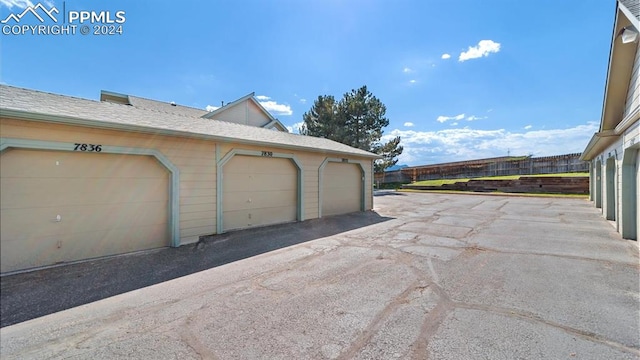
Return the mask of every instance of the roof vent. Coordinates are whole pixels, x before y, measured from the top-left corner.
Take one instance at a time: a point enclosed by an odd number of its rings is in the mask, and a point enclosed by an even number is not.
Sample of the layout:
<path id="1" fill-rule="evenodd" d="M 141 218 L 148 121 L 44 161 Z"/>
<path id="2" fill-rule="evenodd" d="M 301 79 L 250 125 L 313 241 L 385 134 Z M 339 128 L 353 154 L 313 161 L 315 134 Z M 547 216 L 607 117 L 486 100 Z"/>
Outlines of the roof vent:
<path id="1" fill-rule="evenodd" d="M 176 106 L 176 103 L 173 101 L 171 101 L 170 104 L 172 106 Z"/>

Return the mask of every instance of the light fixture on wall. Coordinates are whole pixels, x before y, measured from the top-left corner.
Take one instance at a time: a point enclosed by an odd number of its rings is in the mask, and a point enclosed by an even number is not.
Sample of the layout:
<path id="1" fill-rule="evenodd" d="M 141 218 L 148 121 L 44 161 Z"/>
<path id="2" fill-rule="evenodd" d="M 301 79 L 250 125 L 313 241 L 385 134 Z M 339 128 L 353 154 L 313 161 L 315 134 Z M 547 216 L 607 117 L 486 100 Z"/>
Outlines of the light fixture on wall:
<path id="1" fill-rule="evenodd" d="M 623 28 L 620 33 L 620 36 L 623 44 L 629 43 L 636 42 L 639 34 L 638 31 L 631 26 L 630 26 Z"/>

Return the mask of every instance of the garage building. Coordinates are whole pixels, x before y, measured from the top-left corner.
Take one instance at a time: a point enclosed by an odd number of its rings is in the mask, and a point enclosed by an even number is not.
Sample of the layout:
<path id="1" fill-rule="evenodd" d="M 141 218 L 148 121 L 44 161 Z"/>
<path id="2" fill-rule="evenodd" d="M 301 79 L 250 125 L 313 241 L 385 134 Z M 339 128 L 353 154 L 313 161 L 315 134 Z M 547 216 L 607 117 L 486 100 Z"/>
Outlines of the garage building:
<path id="1" fill-rule="evenodd" d="M 100 102 L 14 87 L 0 84 L 0 129 L 1 273 L 6 273 L 56 264 L 167 246 L 175 247 L 196 242 L 203 236 L 252 227 L 291 222 L 373 209 L 372 168 L 377 155 L 325 139 L 288 133 L 285 127 L 268 113 L 251 94 L 212 112 L 121 94 L 103 91 Z"/>
<path id="2" fill-rule="evenodd" d="M 590 162 L 590 173 L 591 199 L 596 207 L 601 209 L 604 217 L 613 222 L 623 238 L 637 240 L 640 215 L 638 204 L 640 181 L 639 171 L 640 155 L 640 34 L 640 3 L 636 0 L 625 0 L 616 2 L 615 15 L 606 84 L 604 91 L 603 107 L 599 131 L 593 135 L 582 154 L 581 159 Z"/>

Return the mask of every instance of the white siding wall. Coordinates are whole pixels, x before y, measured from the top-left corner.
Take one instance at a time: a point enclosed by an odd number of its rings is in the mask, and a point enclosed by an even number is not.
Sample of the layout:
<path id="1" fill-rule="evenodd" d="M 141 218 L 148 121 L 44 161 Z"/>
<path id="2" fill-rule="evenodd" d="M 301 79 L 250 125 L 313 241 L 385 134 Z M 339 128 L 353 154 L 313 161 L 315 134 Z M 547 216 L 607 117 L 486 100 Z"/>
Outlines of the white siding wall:
<path id="1" fill-rule="evenodd" d="M 602 196 L 602 208 L 603 214 L 607 214 L 607 196 L 606 185 L 608 180 L 607 177 L 606 165 L 609 154 L 616 158 L 615 163 L 615 190 L 616 200 L 615 204 L 616 208 L 616 228 L 620 231 L 622 224 L 621 208 L 622 200 L 622 171 L 624 151 L 640 142 L 640 123 L 638 121 L 627 130 L 618 140 L 599 155 L 602 156 L 602 166 L 601 170 L 602 178 L 601 186 Z"/>
<path id="2" fill-rule="evenodd" d="M 624 117 L 632 113 L 636 110 L 640 108 L 640 45 L 636 45 L 637 47 L 635 59 L 631 77 L 626 99 Z"/>
<path id="3" fill-rule="evenodd" d="M 602 210 L 603 214 L 607 214 L 607 194 L 606 187 L 608 175 L 606 169 L 607 159 L 611 156 L 615 157 L 615 193 L 616 199 L 615 203 L 616 225 L 617 230 L 620 231 L 623 225 L 622 208 L 622 179 L 623 160 L 624 152 L 632 146 L 637 147 L 640 140 L 640 123 L 637 121 L 621 135 L 617 141 L 597 156 L 602 158 L 601 167 L 601 175 Z M 636 54 L 633 67 L 632 74 L 627 91 L 624 114 L 620 121 L 632 114 L 640 108 L 640 45 L 636 50 Z M 636 162 L 638 168 L 640 168 L 640 162 Z M 640 225 L 640 218 L 638 218 L 638 225 Z M 640 217 L 640 211 L 638 211 L 638 217 Z M 594 160 L 593 164 L 598 163 Z M 635 184 L 636 186 L 640 186 L 640 184 Z M 636 194 L 640 194 L 639 190 Z"/>
<path id="4" fill-rule="evenodd" d="M 636 205 L 637 207 L 640 202 L 640 151 L 638 151 L 636 155 Z M 640 227 L 640 209 L 637 209 L 636 214 L 636 224 L 637 228 Z"/>
<path id="5" fill-rule="evenodd" d="M 606 216 L 609 209 L 609 195 L 607 189 L 607 185 L 609 181 L 609 174 L 607 170 L 607 160 L 611 157 L 617 157 L 615 163 L 615 173 L 616 179 L 614 179 L 615 187 L 615 194 L 618 199 L 616 199 L 616 205 L 619 205 L 620 194 L 619 175 L 621 170 L 622 156 L 622 141 L 621 138 L 601 153 L 602 159 L 601 165 L 602 167 L 601 173 L 602 199 L 602 208 L 603 216 Z M 619 209 L 616 209 L 616 221 L 619 217 Z"/>

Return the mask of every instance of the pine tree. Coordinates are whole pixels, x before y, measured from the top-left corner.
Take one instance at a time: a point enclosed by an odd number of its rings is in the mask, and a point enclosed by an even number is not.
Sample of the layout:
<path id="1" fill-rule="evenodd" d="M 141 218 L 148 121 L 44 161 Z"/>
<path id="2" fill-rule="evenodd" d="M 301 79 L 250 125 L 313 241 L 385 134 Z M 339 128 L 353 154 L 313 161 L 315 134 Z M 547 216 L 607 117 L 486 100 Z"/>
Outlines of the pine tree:
<path id="1" fill-rule="evenodd" d="M 397 157 L 402 153 L 403 148 L 400 144 L 400 136 L 385 143 L 380 142 L 383 132 L 383 128 L 389 125 L 389 121 L 385 116 L 386 108 L 382 102 L 378 99 L 363 86 L 344 95 L 340 101 L 336 103 L 335 98 L 330 95 L 319 96 L 309 111 L 303 115 L 303 124 L 301 130 L 301 134 L 327 138 L 354 147 L 381 155 L 383 159 L 375 161 L 375 171 L 379 172 L 397 163 Z"/>

